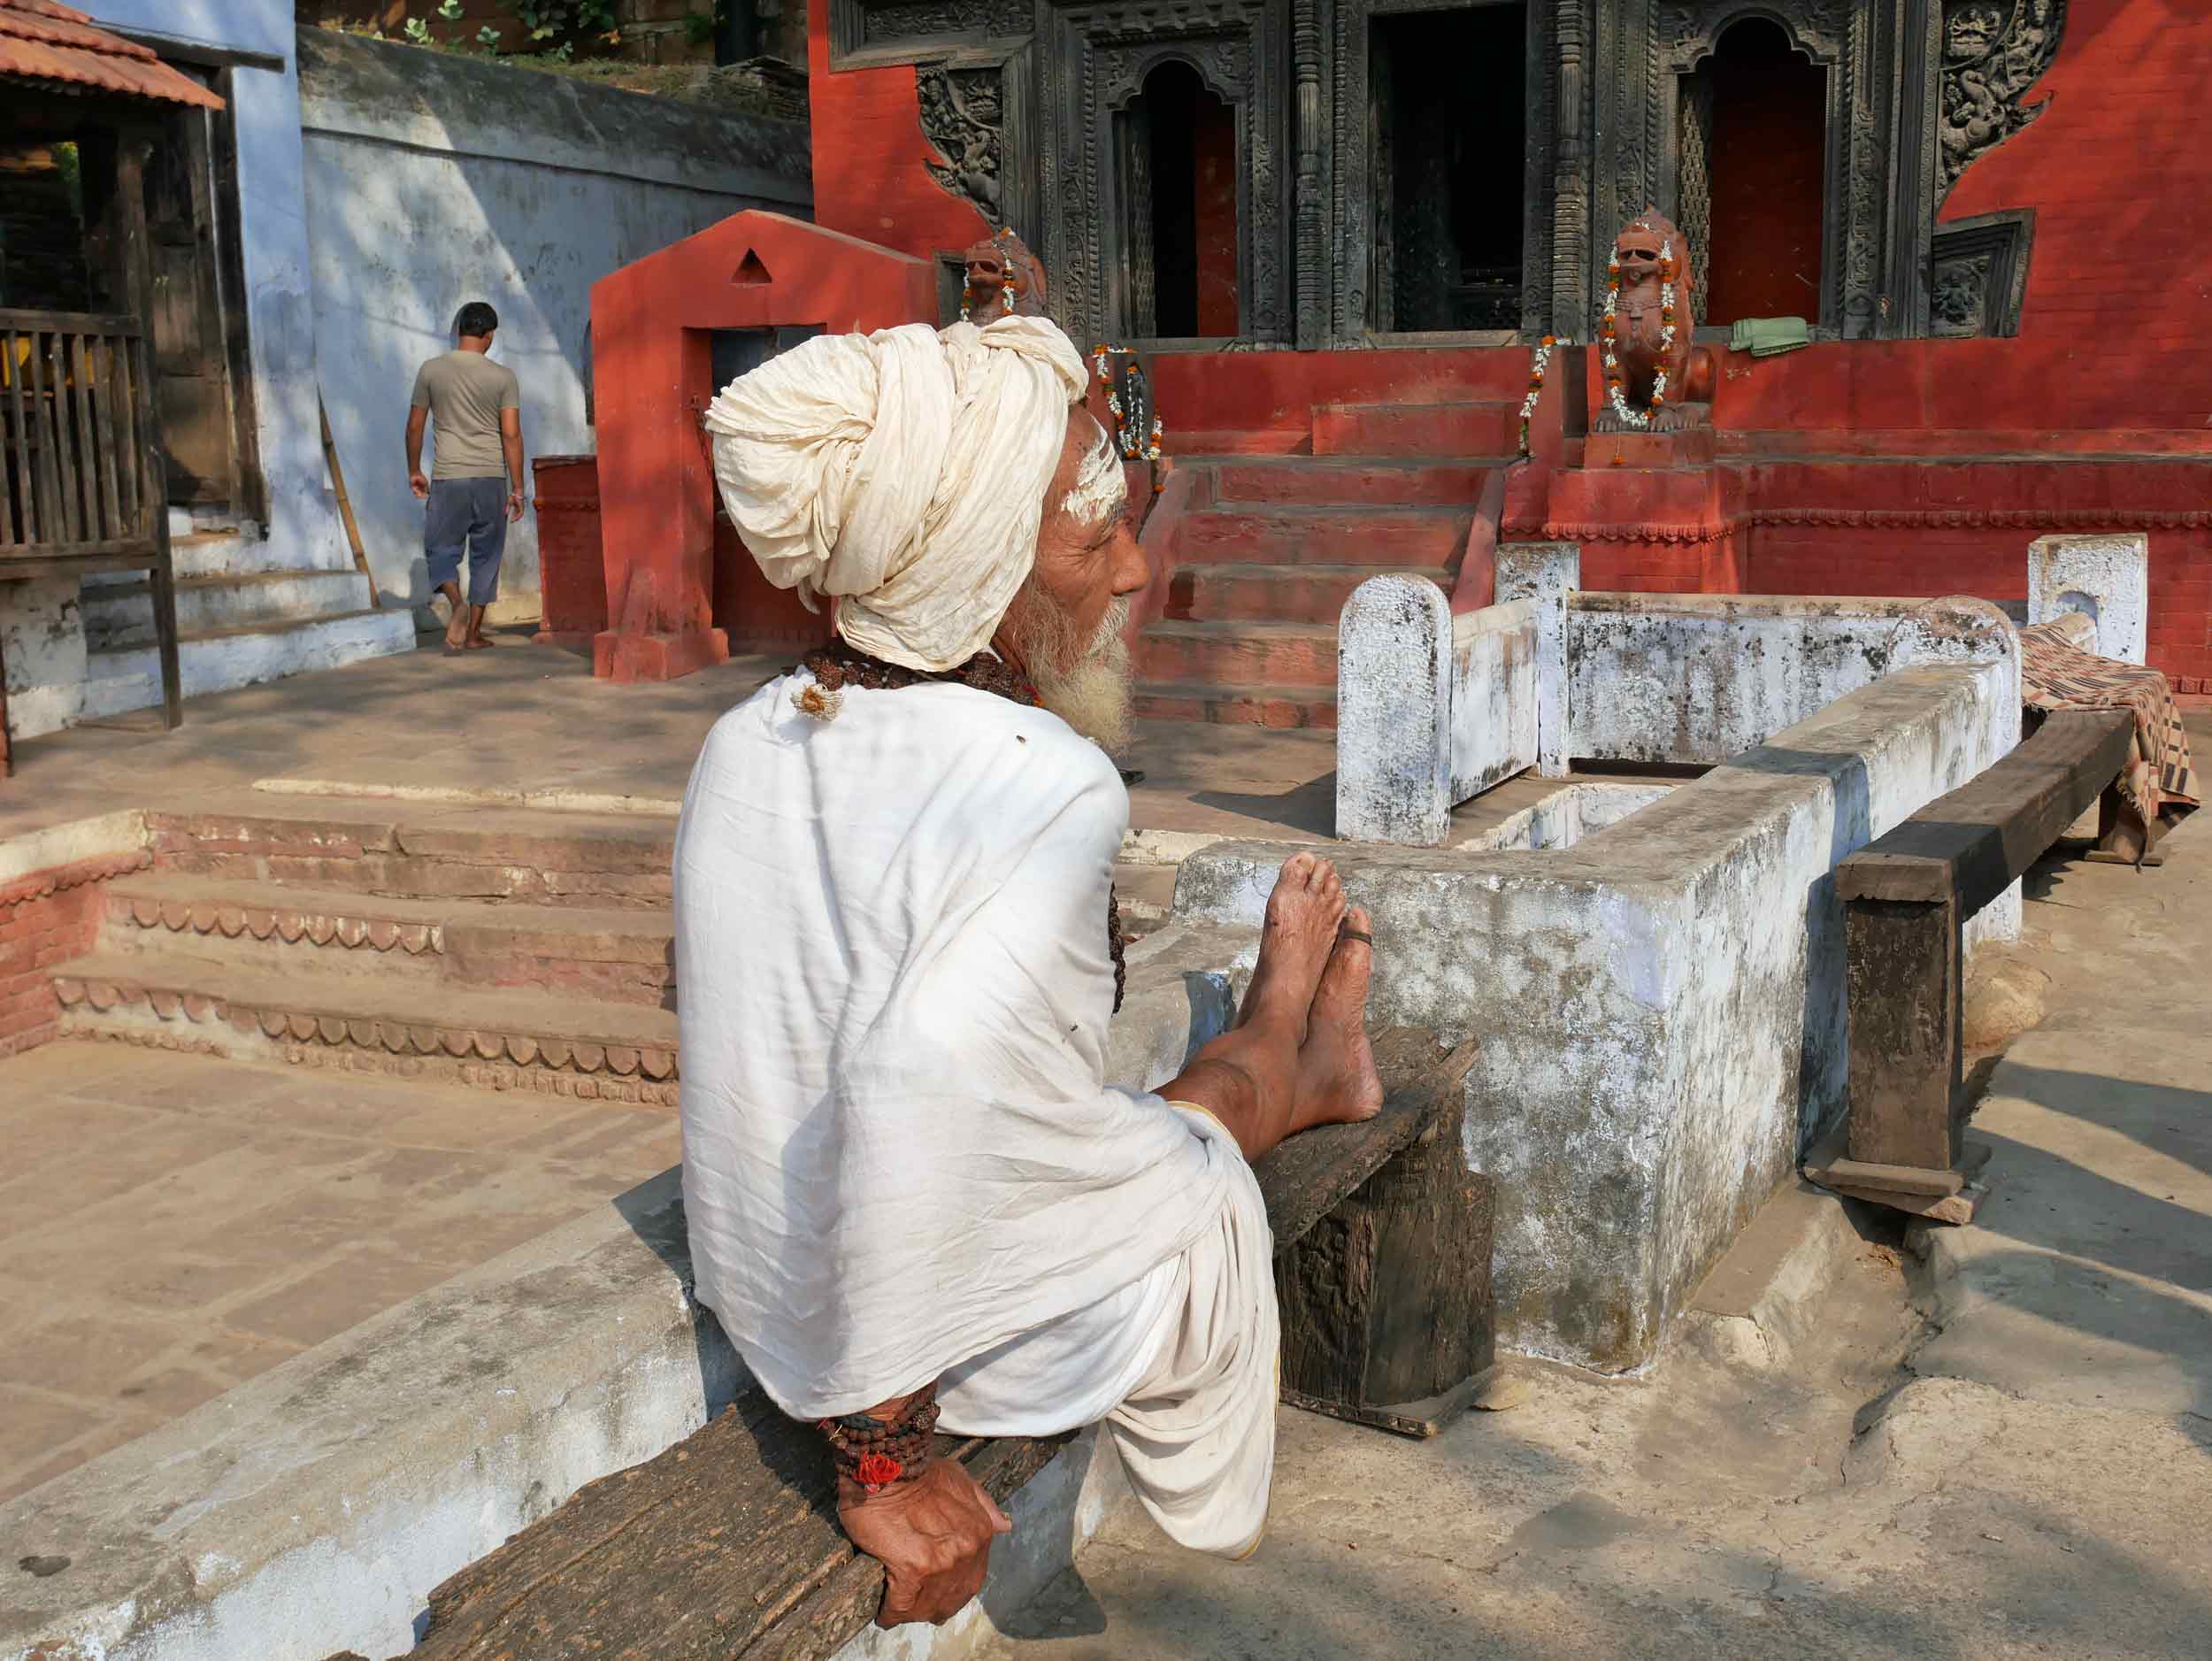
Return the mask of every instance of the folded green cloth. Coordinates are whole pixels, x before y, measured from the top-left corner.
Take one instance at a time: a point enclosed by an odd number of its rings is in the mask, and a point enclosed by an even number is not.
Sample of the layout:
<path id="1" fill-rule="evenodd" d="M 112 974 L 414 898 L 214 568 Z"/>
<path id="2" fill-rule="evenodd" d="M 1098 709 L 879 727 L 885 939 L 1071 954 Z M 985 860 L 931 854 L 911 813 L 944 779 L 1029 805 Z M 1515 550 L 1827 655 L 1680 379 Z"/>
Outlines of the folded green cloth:
<path id="1" fill-rule="evenodd" d="M 1810 344 L 1808 321 L 1801 317 L 1739 319 L 1733 323 L 1730 350 L 1750 352 L 1755 357 L 1771 356 L 1801 348 Z"/>

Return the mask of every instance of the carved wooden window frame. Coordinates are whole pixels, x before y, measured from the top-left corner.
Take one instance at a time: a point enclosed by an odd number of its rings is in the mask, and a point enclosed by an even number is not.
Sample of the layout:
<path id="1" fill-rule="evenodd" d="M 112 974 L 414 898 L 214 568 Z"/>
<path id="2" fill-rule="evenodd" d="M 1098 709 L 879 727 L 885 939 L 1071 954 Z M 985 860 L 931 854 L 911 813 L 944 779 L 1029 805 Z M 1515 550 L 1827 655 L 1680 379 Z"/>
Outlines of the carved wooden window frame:
<path id="1" fill-rule="evenodd" d="M 1374 230 L 1368 196 L 1371 141 L 1369 104 L 1371 23 L 1379 17 L 1484 9 L 1509 0 L 1335 0 L 1324 73 L 1331 90 L 1330 142 L 1325 168 L 1330 225 L 1325 249 L 1299 250 L 1300 258 L 1328 258 L 1333 276 L 1329 300 L 1329 331 L 1337 344 L 1492 341 L 1510 331 L 1374 333 L 1370 283 Z M 1525 0 L 1523 222 L 1522 335 L 1541 335 L 1551 316 L 1554 158 L 1557 140 L 1553 14 L 1559 0 Z"/>
<path id="2" fill-rule="evenodd" d="M 1050 278 L 1051 311 L 1072 336 L 1084 342 L 1117 338 L 1124 309 L 1113 119 L 1163 61 L 1182 61 L 1235 112 L 1239 198 L 1239 332 L 1229 343 L 1287 346 L 1295 332 L 1286 182 L 1281 164 L 1286 147 L 1284 11 L 1279 0 L 1119 0 L 1115 4 L 1048 7 L 1038 56 L 1041 74 L 1039 178 L 1052 181 L 1041 254 Z"/>

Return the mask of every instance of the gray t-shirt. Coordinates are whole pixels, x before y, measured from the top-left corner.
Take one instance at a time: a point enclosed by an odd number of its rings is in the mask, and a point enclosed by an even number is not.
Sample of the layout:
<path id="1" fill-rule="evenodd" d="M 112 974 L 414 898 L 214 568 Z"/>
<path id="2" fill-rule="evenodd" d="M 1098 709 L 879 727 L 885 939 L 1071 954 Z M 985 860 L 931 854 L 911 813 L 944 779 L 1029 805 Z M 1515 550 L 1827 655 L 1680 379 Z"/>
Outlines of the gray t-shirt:
<path id="1" fill-rule="evenodd" d="M 425 362 L 419 371 L 411 397 L 411 406 L 429 411 L 434 429 L 434 480 L 505 476 L 506 473 L 500 427 L 501 411 L 518 406 L 518 383 L 512 371 L 491 360 L 483 353 L 456 350 Z"/>

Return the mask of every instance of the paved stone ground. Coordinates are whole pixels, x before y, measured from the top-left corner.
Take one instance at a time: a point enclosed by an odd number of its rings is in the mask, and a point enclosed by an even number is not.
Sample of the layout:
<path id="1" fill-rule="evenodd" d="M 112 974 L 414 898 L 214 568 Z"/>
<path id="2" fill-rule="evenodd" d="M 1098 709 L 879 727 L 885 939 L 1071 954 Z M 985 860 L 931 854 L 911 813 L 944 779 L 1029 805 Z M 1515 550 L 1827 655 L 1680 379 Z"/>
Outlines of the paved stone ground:
<path id="1" fill-rule="evenodd" d="M 2212 818 L 2178 831 L 2156 872 L 2062 863 L 2031 880 L 2027 938 L 2016 957 L 2051 974 L 2047 1016 L 1997 1064 L 1971 1133 L 1992 1144 L 1993 1189 L 1972 1227 L 1902 1234 L 1865 1211 L 1870 1240 L 1837 1265 L 1809 1336 L 1777 1357 L 1762 1338 L 1696 1324 L 1651 1379 L 1610 1382 L 1541 1365 L 1520 1367 L 1531 1397 L 1510 1412 L 1467 1418 L 1421 1445 L 1292 1411 L 1281 1412 L 1271 1532 L 1252 1562 L 1231 1565 L 1176 1550 L 1129 1507 L 991 1654 L 994 1661 L 1340 1661 L 1438 1657 L 2063 1657 L 2067 1661 L 2212 1656 Z M 2191 716 L 2196 749 L 2208 751 L 2208 721 Z"/>
<path id="2" fill-rule="evenodd" d="M 680 798 L 704 734 L 716 718 L 788 664 L 788 656 L 752 656 L 668 683 L 621 687 L 593 679 L 587 657 L 528 644 L 527 632 L 504 631 L 501 648 L 457 658 L 425 650 L 189 701 L 177 732 L 86 727 L 19 743 L 16 777 L 0 787 L 0 838 L 124 808 L 157 804 L 174 812 L 228 801 L 262 778 L 313 779 L 350 784 L 488 788 Z M 1266 836 L 1329 834 L 1333 821 L 1333 733 L 1149 721 L 1141 725 L 1130 762 L 1148 774 L 1132 800 L 1137 827 Z M 279 812 L 286 798 L 270 796 L 264 804 Z"/>
<path id="3" fill-rule="evenodd" d="M 586 1211 L 677 1162 L 678 1126 L 665 1111 L 264 1067 L 110 1044 L 58 1042 L 0 1064 L 6 1153 L 0 1165 L 0 1502 L 134 1437 L 370 1316 Z"/>

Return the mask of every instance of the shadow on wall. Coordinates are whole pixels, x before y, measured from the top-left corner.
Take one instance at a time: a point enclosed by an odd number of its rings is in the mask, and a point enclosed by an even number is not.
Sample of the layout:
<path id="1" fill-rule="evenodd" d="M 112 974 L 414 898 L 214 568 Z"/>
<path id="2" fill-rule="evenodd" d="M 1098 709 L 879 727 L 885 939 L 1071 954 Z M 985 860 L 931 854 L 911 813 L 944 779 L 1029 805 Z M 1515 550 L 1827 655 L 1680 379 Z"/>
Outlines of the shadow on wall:
<path id="1" fill-rule="evenodd" d="M 452 348 L 451 319 L 464 302 L 483 299 L 500 315 L 492 356 L 518 374 L 526 458 L 595 450 L 588 393 L 590 286 L 603 275 L 750 206 L 807 212 L 806 129 L 573 84 L 529 71 L 442 59 L 410 48 L 333 38 L 303 30 L 305 180 L 321 383 L 347 485 L 376 580 L 389 605 L 428 603 L 420 506 L 407 488 L 402 439 L 414 374 L 423 360 Z M 527 513 L 506 542 L 499 617 L 535 616 L 539 579 L 536 518 Z M 658 147 L 689 135 L 689 153 L 669 158 Z M 640 104 L 652 149 L 637 149 Z M 777 176 L 787 181 L 780 195 L 763 191 Z"/>

